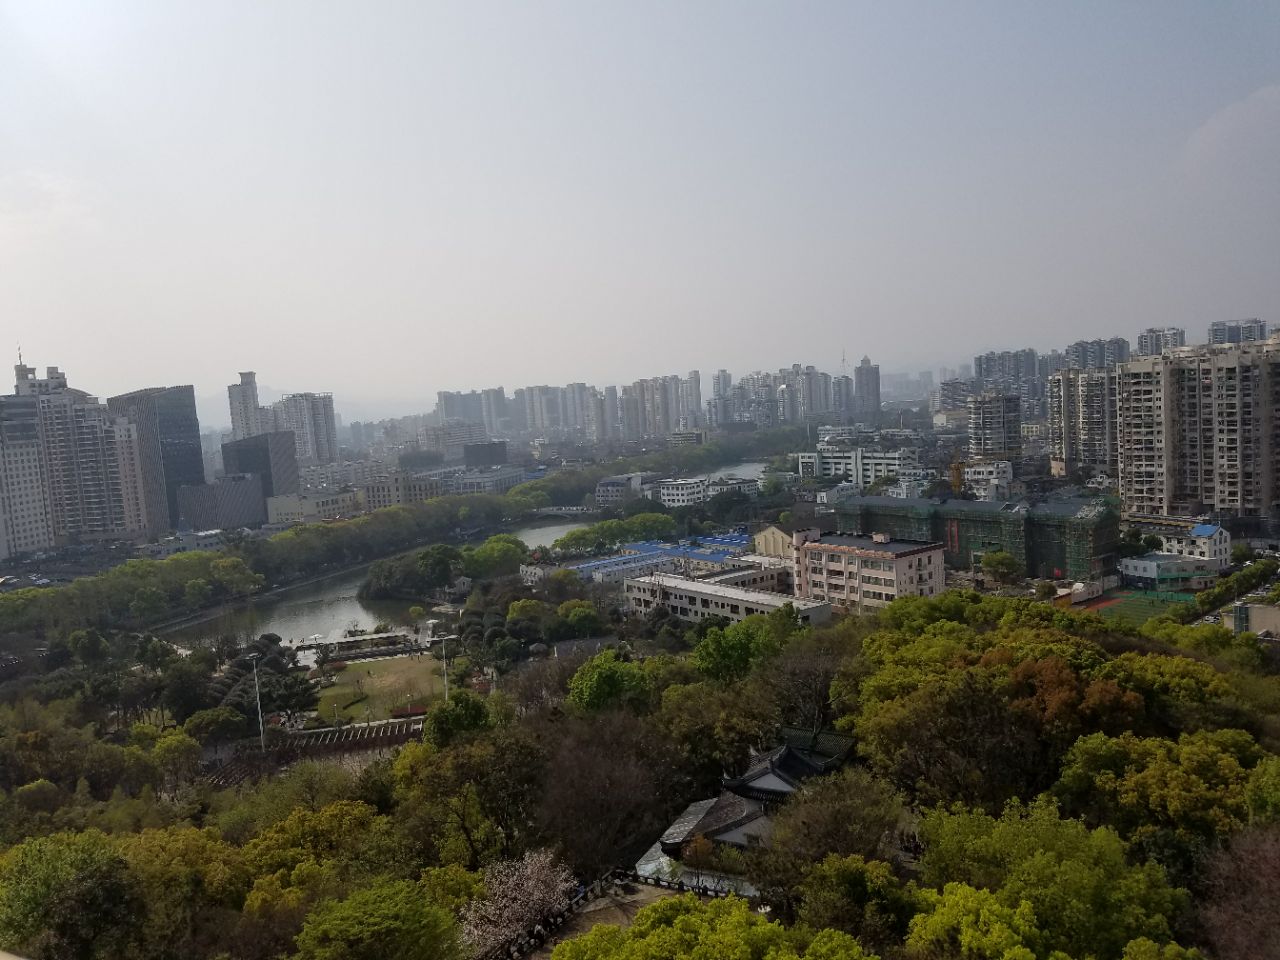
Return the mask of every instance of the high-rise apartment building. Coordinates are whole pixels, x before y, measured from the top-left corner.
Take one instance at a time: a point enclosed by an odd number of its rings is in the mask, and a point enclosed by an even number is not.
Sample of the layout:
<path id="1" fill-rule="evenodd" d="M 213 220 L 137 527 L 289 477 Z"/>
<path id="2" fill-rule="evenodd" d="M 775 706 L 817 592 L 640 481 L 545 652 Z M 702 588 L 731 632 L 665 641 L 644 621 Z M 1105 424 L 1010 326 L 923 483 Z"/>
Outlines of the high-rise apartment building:
<path id="1" fill-rule="evenodd" d="M 486 431 L 491 436 L 500 436 L 507 430 L 507 400 L 504 388 L 500 386 L 495 388 L 488 388 L 481 391 L 481 409 L 482 421 Z"/>
<path id="2" fill-rule="evenodd" d="M 46 475 L 40 436 L 38 402 L 35 396 L 0 396 L 0 560 L 14 555 L 47 549 L 54 544 Z"/>
<path id="3" fill-rule="evenodd" d="M 473 390 L 468 392 L 441 391 L 437 392 L 437 401 L 436 414 L 443 420 L 456 420 L 474 423 L 484 423 L 484 399 L 482 393 Z"/>
<path id="4" fill-rule="evenodd" d="M 55 367 L 48 368 L 45 378 L 36 378 L 34 369 L 21 364 L 15 367 L 15 396 L 34 398 L 52 529 L 55 543 L 138 537 L 145 532 L 143 477 L 137 427 L 123 417 L 112 416 L 105 405 L 87 393 L 69 387 L 66 376 Z"/>
<path id="5" fill-rule="evenodd" d="M 1168 350 L 1176 349 L 1186 345 L 1186 334 L 1184 328 L 1171 326 L 1161 328 L 1147 328 L 1138 335 L 1135 356 L 1147 356 L 1158 355 Z"/>
<path id="6" fill-rule="evenodd" d="M 872 423 L 877 422 L 881 409 L 880 382 L 880 370 L 878 365 L 872 364 L 868 356 L 864 356 L 858 366 L 854 368 L 854 418 L 863 422 Z"/>
<path id="7" fill-rule="evenodd" d="M 1190 516 L 1206 514 L 1245 517 L 1270 515 L 1280 498 L 1277 485 L 1280 425 L 1280 341 L 1265 341 L 1206 346 L 1132 361 L 1120 368 L 1117 394 L 1120 491 L 1124 508 L 1128 514 Z"/>
<path id="8" fill-rule="evenodd" d="M 295 438 L 299 464 L 325 464 L 335 462 L 338 458 L 336 420 L 332 394 L 297 393 L 288 395 L 273 405 L 271 409 L 274 414 L 274 431 L 293 431 Z"/>
<path id="9" fill-rule="evenodd" d="M 1078 341 L 1067 347 L 1063 353 L 1064 360 L 1063 369 L 1087 369 L 1114 368 L 1117 364 L 1125 362 L 1130 358 L 1130 346 L 1127 340 L 1118 337 L 1106 340 Z"/>
<path id="10" fill-rule="evenodd" d="M 1019 396 L 989 391 L 968 398 L 969 424 L 969 458 L 976 460 L 1017 460 L 1021 455 L 1022 440 L 1021 425 L 1021 402 Z"/>
<path id="11" fill-rule="evenodd" d="M 1254 318 L 1237 321 L 1216 321 L 1209 325 L 1207 342 L 1211 345 L 1224 344 L 1235 344 L 1265 341 L 1268 336 L 1268 327 L 1265 321 Z"/>
<path id="12" fill-rule="evenodd" d="M 178 527 L 178 489 L 183 486 L 196 486 L 204 483 L 204 468 L 200 432 L 193 386 L 147 388 L 109 398 L 106 406 L 112 415 L 125 417 L 137 427 L 143 484 L 145 529 L 148 536 L 155 537 Z"/>
<path id="13" fill-rule="evenodd" d="M 1049 377 L 1047 395 L 1048 417 L 1048 441 L 1051 469 L 1055 476 L 1068 476 L 1080 470 L 1091 477 L 1100 473 L 1115 478 L 1118 462 L 1116 413 L 1117 405 L 1117 373 L 1112 368 L 1086 370 L 1072 369 L 1059 372 Z"/>
<path id="14" fill-rule="evenodd" d="M 264 416 L 267 412 L 260 405 L 255 371 L 240 372 L 240 383 L 227 386 L 231 418 L 233 440 L 239 440 L 256 435 L 271 429 L 263 423 Z"/>

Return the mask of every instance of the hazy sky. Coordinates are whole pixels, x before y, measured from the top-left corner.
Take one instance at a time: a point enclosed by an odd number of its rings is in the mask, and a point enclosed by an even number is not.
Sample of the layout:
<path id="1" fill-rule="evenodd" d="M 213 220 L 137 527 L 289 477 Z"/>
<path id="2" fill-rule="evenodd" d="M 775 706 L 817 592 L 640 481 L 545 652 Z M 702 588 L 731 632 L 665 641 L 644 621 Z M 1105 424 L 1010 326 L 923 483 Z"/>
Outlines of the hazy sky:
<path id="1" fill-rule="evenodd" d="M 872 355 L 886 370 L 928 368 L 995 347 L 1050 346 L 1172 322 L 1199 338 L 1210 320 L 1280 315 L 1280 2 L 919 3 L 715 2 L 298 2 L 231 0 L 75 3 L 0 0 L 0 343 L 37 365 L 62 364 L 75 384 L 103 395 L 151 383 L 194 382 L 200 395 L 221 395 L 241 368 L 280 390 L 332 390 L 349 417 L 430 409 L 436 389 L 583 380 L 602 384 L 685 370 L 774 368 L 798 360 L 836 370 L 841 352 Z"/>

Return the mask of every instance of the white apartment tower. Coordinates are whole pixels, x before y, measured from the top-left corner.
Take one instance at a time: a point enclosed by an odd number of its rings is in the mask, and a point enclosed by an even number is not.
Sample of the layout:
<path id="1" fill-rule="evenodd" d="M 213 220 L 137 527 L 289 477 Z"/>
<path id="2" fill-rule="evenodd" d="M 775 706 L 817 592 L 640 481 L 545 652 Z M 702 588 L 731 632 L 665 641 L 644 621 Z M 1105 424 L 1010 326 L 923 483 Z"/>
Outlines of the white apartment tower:
<path id="1" fill-rule="evenodd" d="M 55 367 L 48 368 L 45 379 L 36 378 L 34 369 L 20 364 L 16 368 L 15 396 L 34 398 L 52 534 L 56 543 L 135 537 L 145 532 L 143 477 L 137 427 L 125 418 L 111 415 L 106 406 L 87 393 L 67 387 L 67 377 Z"/>
<path id="2" fill-rule="evenodd" d="M 1192 348 L 1128 363 L 1120 368 L 1117 393 L 1120 490 L 1125 511 L 1130 514 L 1192 516 L 1208 513 L 1221 516 L 1268 516 L 1280 498 L 1277 467 L 1280 394 L 1280 340 Z"/>
<path id="3" fill-rule="evenodd" d="M 1090 475 L 1104 474 L 1115 478 L 1118 464 L 1116 415 L 1117 395 L 1117 375 L 1114 369 L 1071 369 L 1053 374 L 1048 381 L 1048 441 L 1051 469 L 1055 476 L 1067 476 L 1080 470 Z"/>
<path id="4" fill-rule="evenodd" d="M 260 407 L 255 371 L 240 372 L 240 383 L 227 386 L 232 426 L 232 440 L 239 440 L 254 436 L 264 432 L 263 419 L 264 410 Z"/>
<path id="5" fill-rule="evenodd" d="M 293 430 L 297 449 L 297 458 L 300 465 L 326 464 L 336 462 L 338 455 L 336 423 L 332 394 L 299 393 L 287 395 L 272 406 L 271 410 L 274 415 L 274 430 Z"/>

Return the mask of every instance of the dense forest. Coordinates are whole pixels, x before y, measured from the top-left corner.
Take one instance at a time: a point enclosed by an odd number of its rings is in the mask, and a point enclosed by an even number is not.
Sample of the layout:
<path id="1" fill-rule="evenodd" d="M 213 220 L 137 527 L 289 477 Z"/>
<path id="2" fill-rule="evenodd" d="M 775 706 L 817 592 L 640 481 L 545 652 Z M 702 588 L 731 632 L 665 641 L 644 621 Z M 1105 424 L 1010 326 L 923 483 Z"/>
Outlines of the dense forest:
<path id="1" fill-rule="evenodd" d="M 271 711 L 306 711 L 306 695 L 269 637 L 251 651 L 223 648 L 179 659 L 164 643 L 128 634 L 75 633 L 62 661 L 0 687 L 0 946 L 33 958 L 455 958 L 488 956 L 562 903 L 576 885 L 633 862 L 690 801 L 714 794 L 722 777 L 774 742 L 779 725 L 845 731 L 856 739 L 856 763 L 806 783 L 775 813 L 770 841 L 742 852 L 711 852 L 759 890 L 763 915 L 741 901 L 671 897 L 643 910 L 627 930 L 603 926 L 556 948 L 556 960 L 663 958 L 998 958 L 1002 960 L 1231 960 L 1278 955 L 1280 926 L 1272 897 L 1280 878 L 1280 682 L 1266 646 L 1217 627 L 1156 621 L 1139 630 L 1029 600 L 954 593 L 899 600 L 878 615 L 801 629 L 788 612 L 689 630 L 660 618 L 630 625 L 626 641 L 592 656 L 540 659 L 511 672 L 488 698 L 463 692 L 430 708 L 422 740 L 362 769 L 302 762 L 271 778 L 217 790 L 201 775 L 201 755 L 254 731 L 245 697 L 247 653 L 258 653 Z M 562 614 L 528 599 L 510 600 L 511 624 Z"/>

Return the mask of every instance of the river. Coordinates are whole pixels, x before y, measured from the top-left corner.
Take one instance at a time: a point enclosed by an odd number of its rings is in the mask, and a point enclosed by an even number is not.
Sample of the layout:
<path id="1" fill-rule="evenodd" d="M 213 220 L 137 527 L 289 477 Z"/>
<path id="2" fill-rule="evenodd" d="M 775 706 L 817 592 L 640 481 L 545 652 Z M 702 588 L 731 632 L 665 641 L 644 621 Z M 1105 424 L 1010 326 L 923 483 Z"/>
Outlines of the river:
<path id="1" fill-rule="evenodd" d="M 302 640 L 318 634 L 327 639 L 339 639 L 347 629 L 355 627 L 369 629 L 381 622 L 398 623 L 410 604 L 403 601 L 362 602 L 356 595 L 366 576 L 365 568 L 287 591 L 280 595 L 254 601 L 208 620 L 167 633 L 165 637 L 184 647 L 199 645 L 223 635 L 231 635 L 243 640 L 272 632 L 287 640 Z M 511 532 L 530 547 L 547 546 L 569 531 L 586 525 L 585 520 L 527 525 Z M 702 475 L 708 477 L 731 476 L 759 479 L 766 465 L 760 462 L 742 462 Z"/>
<path id="2" fill-rule="evenodd" d="M 290 590 L 280 595 L 255 601 L 211 619 L 167 633 L 165 638 L 185 647 L 199 645 L 223 635 L 231 635 L 244 640 L 266 633 L 274 633 L 286 640 L 301 640 L 318 634 L 327 639 L 339 639 L 348 628 L 357 627 L 369 629 L 381 621 L 397 623 L 411 604 L 401 601 L 383 601 L 365 602 L 358 599 L 357 593 L 366 576 L 366 569 L 362 569 Z M 582 520 L 529 525 L 510 532 L 531 547 L 547 546 L 567 532 L 586 525 Z"/>

